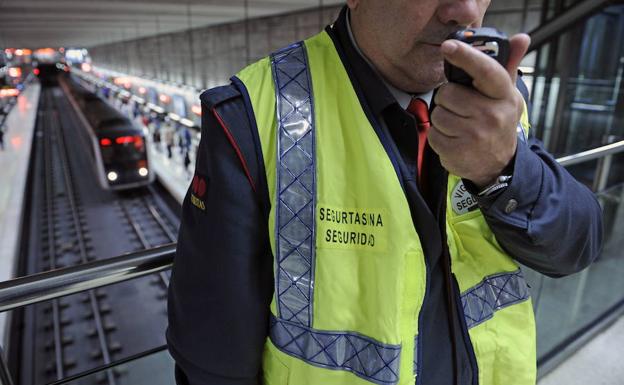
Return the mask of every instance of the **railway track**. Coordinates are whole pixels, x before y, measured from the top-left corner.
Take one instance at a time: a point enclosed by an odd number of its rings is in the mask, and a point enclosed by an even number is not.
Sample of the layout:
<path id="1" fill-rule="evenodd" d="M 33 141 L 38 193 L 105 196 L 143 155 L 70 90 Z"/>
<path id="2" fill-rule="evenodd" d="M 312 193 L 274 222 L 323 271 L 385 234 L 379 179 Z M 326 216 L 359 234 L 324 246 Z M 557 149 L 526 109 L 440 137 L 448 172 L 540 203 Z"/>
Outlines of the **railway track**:
<path id="1" fill-rule="evenodd" d="M 137 240 L 140 244 L 140 248 L 134 251 L 141 249 L 147 249 L 166 244 L 175 242 L 177 238 L 174 227 L 159 211 L 154 201 L 156 195 L 153 189 L 148 189 L 151 194 L 134 194 L 127 199 L 118 201 L 119 209 L 123 217 L 131 227 Z M 166 298 L 166 293 L 169 283 L 169 272 L 160 272 L 153 283 L 161 283 L 164 291 L 161 295 L 162 298 Z"/>
<path id="2" fill-rule="evenodd" d="M 88 175 L 92 165 L 85 164 L 79 120 L 72 112 L 59 87 L 46 87 L 42 91 L 37 127 L 30 213 L 32 222 L 28 251 L 23 253 L 28 261 L 24 273 L 29 274 L 83 263 L 176 241 L 178 221 L 153 187 L 126 193 L 116 193 L 99 189 L 93 175 Z M 25 309 L 21 323 L 18 383 L 38 385 L 58 381 L 113 362 L 119 359 L 163 344 L 166 321 L 166 291 L 169 281 L 169 272 L 162 272 L 156 275 L 57 299 Z M 131 384 L 125 379 L 123 367 L 107 370 L 80 380 L 80 384 L 115 385 Z"/>
<path id="3" fill-rule="evenodd" d="M 87 262 L 96 257 L 88 250 L 87 241 L 88 229 L 83 218 L 81 203 L 74 187 L 74 182 L 68 156 L 68 150 L 58 114 L 59 110 L 55 98 L 49 92 L 44 96 L 48 99 L 45 106 L 53 107 L 46 110 L 43 122 L 45 132 L 44 136 L 45 194 L 45 201 L 47 224 L 47 253 L 42 255 L 43 260 L 47 260 L 50 269 Z M 79 365 L 76 357 L 68 357 L 64 348 L 70 340 L 76 344 L 74 325 L 68 318 L 62 318 L 67 306 L 60 307 L 59 300 L 54 300 L 51 305 L 52 317 L 51 331 L 54 348 L 54 369 L 51 370 L 52 362 L 45 368 L 48 373 L 53 371 L 56 381 L 66 376 L 66 368 Z M 108 312 L 109 306 L 103 306 L 103 296 L 96 296 L 95 290 L 89 290 L 82 301 L 88 318 L 93 320 L 93 332 L 88 333 L 97 343 L 96 350 L 91 352 L 92 357 L 101 355 L 103 364 L 111 363 L 110 335 L 115 329 L 111 327 L 104 328 L 104 313 Z M 114 373 L 110 369 L 106 374 L 108 384 L 116 385 Z M 72 337 L 63 339 L 64 334 Z"/>

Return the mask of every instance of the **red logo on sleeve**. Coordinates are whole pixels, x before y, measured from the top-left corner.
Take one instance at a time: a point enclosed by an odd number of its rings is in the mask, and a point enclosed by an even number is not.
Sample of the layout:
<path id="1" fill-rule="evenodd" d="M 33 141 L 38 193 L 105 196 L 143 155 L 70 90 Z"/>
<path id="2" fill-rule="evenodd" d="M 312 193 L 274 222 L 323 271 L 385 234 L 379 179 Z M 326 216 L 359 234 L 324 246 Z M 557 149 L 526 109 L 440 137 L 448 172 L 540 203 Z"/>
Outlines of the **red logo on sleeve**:
<path id="1" fill-rule="evenodd" d="M 206 211 L 206 206 L 203 198 L 206 192 L 206 182 L 204 177 L 195 174 L 192 181 L 191 186 L 191 203 L 202 211 Z"/>

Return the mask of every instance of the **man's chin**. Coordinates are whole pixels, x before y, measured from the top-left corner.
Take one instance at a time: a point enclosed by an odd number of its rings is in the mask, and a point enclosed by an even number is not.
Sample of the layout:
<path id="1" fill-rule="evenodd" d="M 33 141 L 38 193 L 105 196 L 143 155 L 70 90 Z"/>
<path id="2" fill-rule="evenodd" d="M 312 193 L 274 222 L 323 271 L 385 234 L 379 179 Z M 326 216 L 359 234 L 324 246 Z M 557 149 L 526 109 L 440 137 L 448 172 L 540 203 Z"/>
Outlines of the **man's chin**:
<path id="1" fill-rule="evenodd" d="M 409 92 L 414 93 L 424 93 L 434 89 L 445 82 L 446 78 L 444 72 L 444 64 L 442 59 L 427 60 L 423 57 L 419 62 L 423 64 L 416 66 L 412 66 L 409 71 Z"/>
<path id="2" fill-rule="evenodd" d="M 415 94 L 419 94 L 428 92 L 438 87 L 442 84 L 446 82 L 446 77 L 445 79 L 444 73 L 439 74 L 437 73 L 432 73 L 430 77 L 422 77 L 411 79 L 409 87 L 408 92 Z"/>

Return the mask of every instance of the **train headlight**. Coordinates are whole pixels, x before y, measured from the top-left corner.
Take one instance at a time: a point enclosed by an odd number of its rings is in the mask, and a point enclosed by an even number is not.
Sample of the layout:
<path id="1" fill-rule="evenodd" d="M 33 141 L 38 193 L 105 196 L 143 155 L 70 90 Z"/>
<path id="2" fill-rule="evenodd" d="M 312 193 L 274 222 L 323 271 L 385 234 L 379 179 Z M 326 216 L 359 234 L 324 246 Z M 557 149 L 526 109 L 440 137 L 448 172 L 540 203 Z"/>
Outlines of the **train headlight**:
<path id="1" fill-rule="evenodd" d="M 116 181 L 118 178 L 118 174 L 116 172 L 112 171 L 109 171 L 107 175 L 108 180 L 112 182 Z"/>
<path id="2" fill-rule="evenodd" d="M 140 176 L 144 177 L 148 175 L 148 169 L 144 167 L 140 167 L 142 168 L 139 168 L 138 172 Z"/>

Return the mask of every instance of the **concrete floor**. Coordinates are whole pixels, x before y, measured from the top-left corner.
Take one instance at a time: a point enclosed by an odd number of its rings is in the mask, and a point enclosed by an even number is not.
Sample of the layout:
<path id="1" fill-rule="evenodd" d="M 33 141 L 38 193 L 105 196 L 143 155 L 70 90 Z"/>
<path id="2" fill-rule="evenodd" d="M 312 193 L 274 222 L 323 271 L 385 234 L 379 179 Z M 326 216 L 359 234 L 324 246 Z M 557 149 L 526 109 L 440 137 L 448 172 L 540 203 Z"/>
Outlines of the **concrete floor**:
<path id="1" fill-rule="evenodd" d="M 622 362 L 624 357 L 624 317 L 621 318 L 556 368 L 538 381 L 538 385 L 584 385 L 588 384 L 595 385 L 624 385 L 624 366 Z"/>

